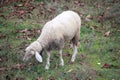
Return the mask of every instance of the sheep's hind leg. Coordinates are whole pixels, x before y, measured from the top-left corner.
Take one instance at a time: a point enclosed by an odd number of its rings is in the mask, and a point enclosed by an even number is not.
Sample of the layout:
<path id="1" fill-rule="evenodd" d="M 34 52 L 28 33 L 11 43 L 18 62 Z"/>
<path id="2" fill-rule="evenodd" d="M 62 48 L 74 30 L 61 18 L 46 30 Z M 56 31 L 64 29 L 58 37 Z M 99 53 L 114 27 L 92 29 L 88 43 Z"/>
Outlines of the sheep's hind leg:
<path id="1" fill-rule="evenodd" d="M 71 60 L 71 62 L 74 62 L 77 54 L 78 53 L 77 48 L 79 47 L 77 47 L 79 43 L 80 33 L 80 31 L 78 31 L 78 32 L 74 37 L 72 40 L 73 46 L 73 54 Z"/>
<path id="2" fill-rule="evenodd" d="M 73 54 L 71 60 L 71 62 L 74 62 L 77 54 L 78 53 L 77 48 L 77 46 L 75 45 L 73 45 Z"/>
<path id="3" fill-rule="evenodd" d="M 63 66 L 64 66 L 64 61 L 62 57 L 62 48 L 59 52 L 60 58 L 60 65 Z"/>
<path id="4" fill-rule="evenodd" d="M 50 52 L 47 52 L 46 50 L 47 56 L 47 60 L 46 64 L 45 69 L 48 70 L 50 66 Z"/>

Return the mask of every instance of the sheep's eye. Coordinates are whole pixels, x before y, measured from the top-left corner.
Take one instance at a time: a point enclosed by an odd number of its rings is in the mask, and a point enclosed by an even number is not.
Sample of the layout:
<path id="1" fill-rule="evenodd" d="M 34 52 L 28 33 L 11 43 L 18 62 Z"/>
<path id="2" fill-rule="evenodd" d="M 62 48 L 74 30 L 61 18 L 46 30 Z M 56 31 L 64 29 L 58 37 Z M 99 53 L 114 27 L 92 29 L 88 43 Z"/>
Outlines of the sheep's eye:
<path id="1" fill-rule="evenodd" d="M 28 57 L 32 56 L 30 55 L 32 54 L 28 54 Z"/>
<path id="2" fill-rule="evenodd" d="M 23 52 L 25 53 L 27 51 L 24 50 Z"/>
<path id="3" fill-rule="evenodd" d="M 33 55 L 35 52 L 33 51 L 29 52 Z"/>

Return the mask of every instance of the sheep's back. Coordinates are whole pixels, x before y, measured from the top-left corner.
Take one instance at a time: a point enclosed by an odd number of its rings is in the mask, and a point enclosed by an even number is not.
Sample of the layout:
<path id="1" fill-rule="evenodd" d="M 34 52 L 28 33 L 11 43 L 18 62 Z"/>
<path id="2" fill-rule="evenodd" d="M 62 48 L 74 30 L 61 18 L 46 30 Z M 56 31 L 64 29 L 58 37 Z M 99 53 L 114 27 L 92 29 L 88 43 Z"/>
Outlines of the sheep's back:
<path id="1" fill-rule="evenodd" d="M 63 38 L 67 41 L 69 41 L 74 37 L 76 33 L 80 31 L 81 20 L 78 14 L 72 11 L 64 11 L 64 12 L 55 17 L 54 19 L 46 23 L 42 30 L 41 36 L 39 37 L 43 40 L 46 40 L 46 41 L 43 42 L 47 43 L 49 42 L 47 40 L 52 41 L 57 40 L 59 40 Z"/>
<path id="2" fill-rule="evenodd" d="M 66 40 L 68 40 L 72 39 L 77 32 L 80 31 L 81 20 L 78 14 L 72 11 L 65 11 L 59 15 L 52 20 L 51 22 L 53 26 L 55 31 L 57 34 L 58 35 L 63 34 Z"/>

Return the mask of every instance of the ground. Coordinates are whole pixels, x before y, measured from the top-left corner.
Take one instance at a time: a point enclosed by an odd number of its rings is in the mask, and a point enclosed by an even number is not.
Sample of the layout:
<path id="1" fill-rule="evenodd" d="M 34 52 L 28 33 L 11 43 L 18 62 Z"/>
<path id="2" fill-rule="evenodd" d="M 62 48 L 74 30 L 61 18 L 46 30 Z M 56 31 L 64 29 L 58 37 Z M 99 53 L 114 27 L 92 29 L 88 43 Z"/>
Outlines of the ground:
<path id="1" fill-rule="evenodd" d="M 111 9 L 114 8 L 114 4 L 116 11 L 119 6 L 119 2 L 108 2 L 113 0 L 105 0 L 105 2 L 102 2 L 102 0 L 85 0 L 87 1 L 81 0 L 82 1 L 76 0 L 69 0 L 71 1 L 65 0 L 66 1 L 58 0 L 45 1 L 41 0 L 32 1 L 26 0 L 26 3 L 25 1 L 21 2 L 16 2 L 0 7 L 0 80 L 119 80 L 120 78 L 119 73 L 120 75 L 120 28 L 118 24 L 120 24 L 120 22 L 116 22 L 117 17 L 114 15 L 110 14 L 113 10 L 115 14 L 115 10 Z M 25 48 L 32 42 L 37 39 L 41 32 L 41 30 L 45 23 L 53 18 L 64 10 L 72 10 L 76 12 L 81 16 L 82 22 L 80 37 L 80 44 L 78 50 L 78 54 L 74 63 L 70 63 L 70 59 L 72 55 L 72 51 L 67 42 L 66 45 L 63 51 L 63 58 L 65 62 L 65 66 L 61 67 L 60 65 L 59 67 L 59 56 L 57 51 L 52 51 L 51 61 L 51 65 L 49 70 L 45 70 L 44 68 L 46 61 L 46 54 L 43 54 L 43 63 L 39 63 L 35 58 L 36 57 L 32 57 L 28 63 L 24 63 L 22 59 L 23 59 Z"/>

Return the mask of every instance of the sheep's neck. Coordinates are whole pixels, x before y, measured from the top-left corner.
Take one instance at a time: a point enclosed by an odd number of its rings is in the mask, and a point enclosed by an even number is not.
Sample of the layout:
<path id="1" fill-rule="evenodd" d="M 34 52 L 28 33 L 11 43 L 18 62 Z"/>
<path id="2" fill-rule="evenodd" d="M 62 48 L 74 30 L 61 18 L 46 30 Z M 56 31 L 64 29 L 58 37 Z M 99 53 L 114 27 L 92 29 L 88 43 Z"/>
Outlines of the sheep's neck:
<path id="1" fill-rule="evenodd" d="M 48 44 L 49 43 L 47 38 L 45 36 L 44 38 L 40 38 L 36 41 L 40 41 L 39 42 L 43 48 L 47 46 Z"/>

